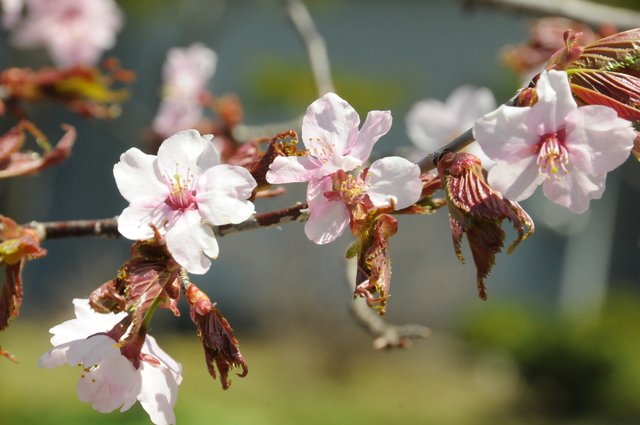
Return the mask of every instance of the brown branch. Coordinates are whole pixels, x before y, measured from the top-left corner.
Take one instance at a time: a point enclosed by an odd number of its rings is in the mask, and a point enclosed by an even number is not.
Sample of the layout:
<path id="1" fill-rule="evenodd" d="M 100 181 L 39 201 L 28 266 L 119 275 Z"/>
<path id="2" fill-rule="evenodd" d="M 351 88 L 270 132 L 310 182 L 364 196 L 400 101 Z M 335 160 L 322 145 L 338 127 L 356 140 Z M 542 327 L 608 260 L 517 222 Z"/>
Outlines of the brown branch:
<path id="1" fill-rule="evenodd" d="M 351 311 L 358 322 L 372 335 L 376 337 L 373 343 L 374 348 L 379 349 L 396 347 L 403 348 L 411 347 L 412 339 L 419 338 L 427 338 L 432 334 L 429 328 L 417 324 L 393 325 L 386 322 L 372 309 L 368 306 L 365 299 L 357 298 L 351 304 Z M 345 274 L 347 286 L 351 292 L 353 290 L 357 269 L 357 262 L 353 260 L 345 260 Z"/>
<path id="2" fill-rule="evenodd" d="M 464 133 L 456 138 L 452 141 L 419 161 L 416 163 L 419 165 L 421 174 L 423 174 L 437 167 L 437 162 L 444 151 L 448 151 L 457 152 L 474 142 L 473 132 L 471 128 Z"/>
<path id="3" fill-rule="evenodd" d="M 562 1 L 556 0 L 462 0 L 465 6 L 490 6 L 513 10 L 513 11 L 541 16 L 557 16 L 585 23 L 596 29 L 603 23 L 610 23 L 614 25 L 620 30 L 632 29 L 640 26 L 640 13 L 632 10 L 605 5 L 583 0 L 566 0 Z"/>
<path id="4" fill-rule="evenodd" d="M 78 220 L 54 222 L 40 222 L 34 221 L 21 226 L 34 229 L 37 233 L 41 240 L 56 239 L 71 237 L 91 236 L 113 238 L 120 238 L 121 236 L 117 229 L 117 217 L 112 218 L 95 220 Z"/>
<path id="5" fill-rule="evenodd" d="M 214 233 L 218 236 L 223 236 L 234 233 L 262 228 L 276 227 L 286 223 L 295 222 L 305 222 L 309 216 L 308 204 L 303 203 L 294 206 L 279 210 L 261 214 L 254 215 L 244 222 L 237 224 L 232 224 L 220 226 L 214 226 Z"/>
<path id="6" fill-rule="evenodd" d="M 122 237 L 117 228 L 117 217 L 105 219 L 93 220 L 79 220 L 55 222 L 41 222 L 33 221 L 21 226 L 36 230 L 41 241 L 71 237 L 95 236 L 99 237 L 118 238 Z M 283 209 L 261 214 L 254 215 L 244 222 L 240 223 L 213 227 L 214 233 L 218 236 L 222 236 L 243 231 L 280 226 L 286 223 L 307 221 L 309 214 L 308 205 L 304 203 Z"/>

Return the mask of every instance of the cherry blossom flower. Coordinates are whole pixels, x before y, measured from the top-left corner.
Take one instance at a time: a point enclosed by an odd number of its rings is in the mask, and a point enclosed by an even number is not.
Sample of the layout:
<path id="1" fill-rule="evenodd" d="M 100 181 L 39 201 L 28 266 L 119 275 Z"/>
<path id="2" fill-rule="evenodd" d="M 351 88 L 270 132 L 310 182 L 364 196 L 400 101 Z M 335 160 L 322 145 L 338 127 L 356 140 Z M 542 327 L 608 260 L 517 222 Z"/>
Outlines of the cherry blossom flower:
<path id="1" fill-rule="evenodd" d="M 257 183 L 245 168 L 220 163 L 220 157 L 211 143 L 212 135 L 201 136 L 196 130 L 186 130 L 173 135 L 162 143 L 157 156 L 145 154 L 135 147 L 123 154 L 114 168 L 116 183 L 123 197 L 131 203 L 118 218 L 118 230 L 125 237 L 134 240 L 149 239 L 155 235 L 150 224 L 154 224 L 167 241 L 167 247 L 177 262 L 191 273 L 205 274 L 211 263 L 207 257 L 216 258 L 220 250 L 210 225 L 220 225 L 245 221 L 254 213 L 254 203 L 247 201 Z"/>
<path id="2" fill-rule="evenodd" d="M 121 29 L 123 22 L 123 14 L 114 0 L 26 0 L 28 13 L 26 18 L 15 30 L 12 40 L 13 45 L 20 48 L 30 48 L 43 46 L 47 48 L 53 60 L 58 66 L 93 65 L 99 60 L 103 51 L 112 48 L 115 44 L 116 33 Z"/>
<path id="3" fill-rule="evenodd" d="M 349 171 L 359 168 L 368 158 L 374 145 L 380 137 L 388 132 L 392 121 L 390 111 L 370 111 L 362 127 L 358 129 L 360 121 L 358 114 L 349 104 L 334 93 L 328 93 L 310 105 L 303 119 L 302 130 L 302 139 L 307 150 L 304 155 L 287 157 L 283 156 L 276 157 L 266 175 L 267 181 L 272 184 L 308 181 L 307 198 L 312 219 L 305 224 L 305 232 L 308 238 L 319 244 L 329 243 L 342 233 L 347 224 L 343 222 L 344 210 L 328 208 L 324 193 L 333 189 L 332 177 L 340 170 Z M 313 224 L 320 218 L 324 223 L 333 223 L 334 229 L 328 234 Z"/>
<path id="4" fill-rule="evenodd" d="M 162 100 L 152 126 L 155 132 L 163 137 L 167 137 L 180 131 L 195 127 L 203 117 L 203 109 L 201 98 L 210 80 L 214 73 L 217 60 L 217 56 L 214 51 L 208 48 L 201 43 L 195 43 L 187 48 L 173 48 L 168 51 L 166 61 L 163 68 L 163 76 L 164 84 Z"/>
<path id="5" fill-rule="evenodd" d="M 2 7 L 2 26 L 6 29 L 11 29 L 15 27 L 19 21 L 21 17 L 21 13 L 24 6 L 24 0 L 0 0 L 0 4 Z"/>
<path id="6" fill-rule="evenodd" d="M 518 201 L 528 198 L 541 183 L 545 195 L 553 201 L 577 213 L 586 212 L 590 200 L 600 198 L 605 188 L 606 173 L 621 165 L 629 155 L 636 135 L 629 121 L 619 118 L 614 109 L 599 105 L 591 105 L 578 108 L 572 96 L 566 72 L 552 70 L 541 74 L 536 89 L 538 101 L 531 107 L 513 107 L 504 105 L 477 121 L 474 127 L 474 136 L 488 156 L 498 163 L 489 172 L 488 180 L 491 187 L 501 192 L 508 199 Z"/>
<path id="7" fill-rule="evenodd" d="M 362 215 L 374 209 L 392 206 L 396 209 L 400 209 L 410 206 L 419 200 L 422 190 L 419 166 L 401 157 L 387 157 L 376 161 L 357 177 L 340 171 L 335 176 L 333 180 L 333 190 L 325 192 L 323 197 L 318 197 L 316 206 L 310 216 L 305 228 L 307 236 L 313 241 L 319 244 L 329 243 L 339 237 L 350 223 L 352 215 Z"/>
<path id="8" fill-rule="evenodd" d="M 131 360 L 122 354 L 122 349 L 116 346 L 117 341 L 108 334 L 127 314 L 123 313 L 98 314 L 91 309 L 87 299 L 73 299 L 76 318 L 65 322 L 52 328 L 50 332 L 54 334 L 50 342 L 55 346 L 38 360 L 38 365 L 42 368 L 53 368 L 67 363 L 72 366 L 82 365 L 83 371 L 77 385 L 78 396 L 82 402 L 91 402 L 94 409 L 102 413 L 107 413 L 119 408 L 121 412 L 128 410 L 137 400 L 148 413 L 153 423 L 160 425 L 175 424 L 175 417 L 173 410 L 177 397 L 178 387 L 182 380 L 180 364 L 174 360 L 160 348 L 153 337 L 147 335 L 142 346 L 139 356 L 139 368 L 135 367 Z"/>
<path id="9" fill-rule="evenodd" d="M 416 145 L 417 149 L 409 155 L 409 159 L 416 161 L 435 151 L 466 131 L 473 126 L 475 120 L 490 112 L 496 108 L 496 101 L 491 91 L 484 87 L 477 88 L 469 85 L 457 87 L 444 102 L 431 98 L 415 103 L 406 116 L 405 121 L 409 138 Z M 478 144 L 474 143 L 466 148 L 465 152 L 473 154 L 480 158 L 485 168 L 490 168 L 494 163 L 483 152 Z"/>

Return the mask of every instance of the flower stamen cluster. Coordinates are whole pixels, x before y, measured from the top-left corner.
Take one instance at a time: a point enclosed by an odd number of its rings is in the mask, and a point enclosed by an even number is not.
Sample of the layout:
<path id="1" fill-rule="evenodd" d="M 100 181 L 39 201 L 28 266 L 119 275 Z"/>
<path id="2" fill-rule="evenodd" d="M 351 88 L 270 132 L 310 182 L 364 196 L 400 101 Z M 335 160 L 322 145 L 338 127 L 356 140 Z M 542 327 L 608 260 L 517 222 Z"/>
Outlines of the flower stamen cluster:
<path id="1" fill-rule="evenodd" d="M 539 144 L 534 148 L 534 152 L 538 151 L 538 155 L 537 164 L 540 170 L 540 174 L 545 175 L 549 178 L 553 177 L 560 182 L 562 178 L 556 174 L 560 172 L 566 174 L 570 173 L 567 168 L 569 164 L 569 155 L 568 151 L 564 145 L 564 141 L 566 136 L 566 130 L 563 128 L 554 133 L 543 135 Z"/>

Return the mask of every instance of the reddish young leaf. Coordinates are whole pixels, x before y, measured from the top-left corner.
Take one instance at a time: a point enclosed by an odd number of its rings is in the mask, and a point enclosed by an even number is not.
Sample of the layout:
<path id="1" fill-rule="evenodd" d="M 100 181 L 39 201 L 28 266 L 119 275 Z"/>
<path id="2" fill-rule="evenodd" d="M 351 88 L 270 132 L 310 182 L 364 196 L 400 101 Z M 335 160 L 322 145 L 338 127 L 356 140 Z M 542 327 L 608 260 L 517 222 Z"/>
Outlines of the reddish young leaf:
<path id="1" fill-rule="evenodd" d="M 197 333 L 203 345 L 207 367 L 211 376 L 215 379 L 216 375 L 214 363 L 218 370 L 223 389 L 228 389 L 232 381 L 228 378 L 230 370 L 234 367 L 242 367 L 242 373 L 238 373 L 238 377 L 245 377 L 248 372 L 248 366 L 239 349 L 239 345 L 228 322 L 205 294 L 191 283 L 185 292 L 185 297 L 191 307 L 190 315 L 197 327 Z"/>
<path id="2" fill-rule="evenodd" d="M 519 205 L 506 199 L 498 192 L 492 190 L 485 181 L 485 173 L 478 158 L 470 154 L 462 153 L 445 153 L 438 163 L 438 171 L 444 184 L 455 251 L 460 261 L 464 263 L 461 248 L 462 235 L 466 233 L 477 272 L 477 285 L 480 298 L 486 301 L 487 295 L 485 289 L 484 280 L 489 274 L 495 262 L 495 254 L 499 252 L 504 245 L 505 233 L 500 226 L 505 218 L 511 221 L 518 234 L 517 238 L 508 249 L 508 253 L 512 252 L 521 241 L 533 233 L 534 227 L 532 220 Z M 524 234 L 524 226 L 530 229 Z"/>

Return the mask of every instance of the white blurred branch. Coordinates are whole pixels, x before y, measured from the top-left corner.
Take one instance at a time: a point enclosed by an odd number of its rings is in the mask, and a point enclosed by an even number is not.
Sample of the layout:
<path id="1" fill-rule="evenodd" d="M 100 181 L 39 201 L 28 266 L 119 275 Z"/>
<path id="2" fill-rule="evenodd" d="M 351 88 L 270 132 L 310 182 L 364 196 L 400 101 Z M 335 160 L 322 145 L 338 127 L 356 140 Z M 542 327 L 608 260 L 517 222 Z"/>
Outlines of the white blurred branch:
<path id="1" fill-rule="evenodd" d="M 317 88 L 318 97 L 322 97 L 326 93 L 334 91 L 329 62 L 325 41 L 318 31 L 308 10 L 301 0 L 285 0 L 288 15 L 290 19 L 301 38 L 305 46 Z"/>
<path id="2" fill-rule="evenodd" d="M 466 6 L 490 6 L 513 10 L 517 12 L 546 16 L 558 16 L 587 24 L 597 29 L 600 24 L 607 23 L 614 24 L 620 31 L 640 27 L 640 13 L 632 10 L 581 0 L 462 0 Z"/>
<path id="3" fill-rule="evenodd" d="M 398 326 L 387 323 L 372 309 L 367 304 L 365 299 L 357 298 L 351 302 L 351 310 L 358 322 L 372 335 L 376 337 L 373 343 L 374 348 L 378 349 L 398 347 L 403 348 L 410 347 L 413 338 L 428 338 L 431 334 L 431 330 L 424 326 L 416 324 L 407 324 Z M 347 286 L 353 293 L 357 269 L 357 260 L 345 260 L 345 275 Z"/>

